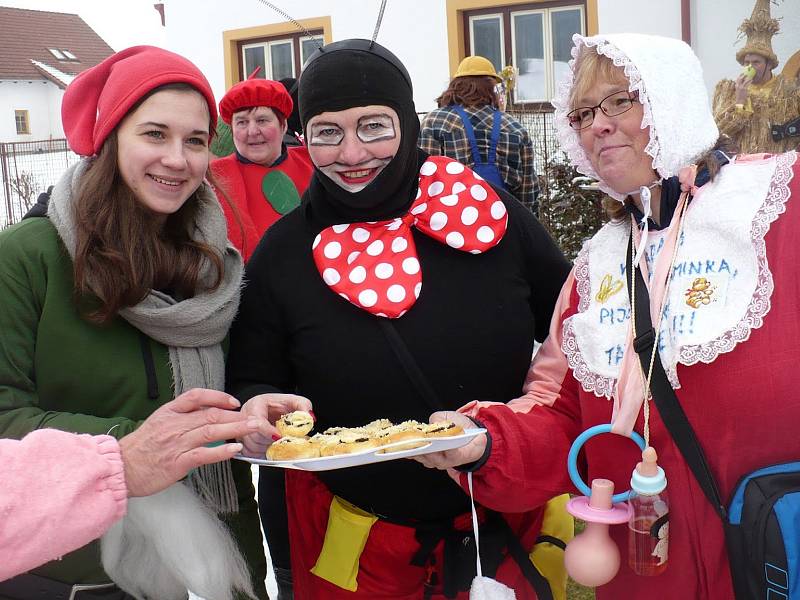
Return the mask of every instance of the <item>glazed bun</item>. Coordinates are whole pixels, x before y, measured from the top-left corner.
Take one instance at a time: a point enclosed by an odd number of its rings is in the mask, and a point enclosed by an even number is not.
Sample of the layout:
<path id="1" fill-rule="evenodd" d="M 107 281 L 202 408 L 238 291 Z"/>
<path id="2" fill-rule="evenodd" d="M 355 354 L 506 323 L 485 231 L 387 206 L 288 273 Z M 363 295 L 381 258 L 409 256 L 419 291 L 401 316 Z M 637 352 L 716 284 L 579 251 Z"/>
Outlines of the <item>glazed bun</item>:
<path id="1" fill-rule="evenodd" d="M 312 444 L 309 439 L 302 437 L 283 437 L 269 446 L 267 450 L 266 455 L 269 460 L 294 460 L 308 458 L 316 458 L 320 457 L 320 445 Z"/>
<path id="2" fill-rule="evenodd" d="M 350 431 L 346 431 L 339 434 L 335 443 L 329 443 L 323 444 L 320 448 L 320 456 L 329 456 L 345 454 L 350 454 L 378 447 L 378 442 L 365 433 Z"/>
<path id="3" fill-rule="evenodd" d="M 448 420 L 421 425 L 420 428 L 421 432 L 427 437 L 448 437 L 463 434 L 464 432 L 463 428 Z"/>
<path id="4" fill-rule="evenodd" d="M 414 441 L 389 448 L 383 452 L 387 453 L 395 452 L 417 448 L 423 446 L 427 443 L 423 438 L 425 437 L 421 430 L 422 424 L 416 421 L 411 420 L 392 427 L 388 429 L 389 433 L 386 444 L 394 444 L 398 442 L 409 440 L 414 440 Z"/>
<path id="5" fill-rule="evenodd" d="M 282 436 L 297 437 L 302 437 L 308 434 L 313 428 L 314 422 L 310 413 L 303 411 L 295 411 L 284 415 L 276 422 L 276 427 Z"/>

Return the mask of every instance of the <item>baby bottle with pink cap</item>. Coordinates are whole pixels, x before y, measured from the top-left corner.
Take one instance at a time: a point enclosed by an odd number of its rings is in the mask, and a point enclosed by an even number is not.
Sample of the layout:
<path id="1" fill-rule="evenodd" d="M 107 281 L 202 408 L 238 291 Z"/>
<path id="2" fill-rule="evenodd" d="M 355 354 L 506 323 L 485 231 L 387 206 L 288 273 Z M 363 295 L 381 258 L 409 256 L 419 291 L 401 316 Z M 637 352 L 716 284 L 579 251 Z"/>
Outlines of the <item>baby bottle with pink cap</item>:
<path id="1" fill-rule="evenodd" d="M 642 462 L 638 463 L 632 474 L 631 483 L 631 496 L 629 501 L 632 511 L 629 523 L 628 561 L 632 570 L 639 575 L 652 576 L 662 574 L 666 568 L 668 555 L 669 511 L 666 489 L 667 481 L 663 469 L 658 466 L 656 451 L 651 447 L 647 447 L 642 454 Z"/>

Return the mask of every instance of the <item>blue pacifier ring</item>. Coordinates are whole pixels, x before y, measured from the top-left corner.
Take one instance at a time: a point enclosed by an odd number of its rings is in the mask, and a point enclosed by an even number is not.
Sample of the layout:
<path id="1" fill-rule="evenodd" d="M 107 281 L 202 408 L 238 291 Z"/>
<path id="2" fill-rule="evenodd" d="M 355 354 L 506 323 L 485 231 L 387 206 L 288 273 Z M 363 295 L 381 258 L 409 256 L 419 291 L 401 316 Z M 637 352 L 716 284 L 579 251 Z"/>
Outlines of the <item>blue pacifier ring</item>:
<path id="1" fill-rule="evenodd" d="M 570 478 L 577 489 L 585 496 L 589 497 L 591 494 L 591 489 L 583 480 L 578 472 L 577 465 L 577 459 L 580 451 L 583 446 L 588 440 L 597 435 L 605 433 L 611 433 L 612 424 L 608 423 L 594 426 L 586 430 L 577 437 L 571 446 L 568 457 L 568 471 Z M 629 437 L 644 451 L 646 445 L 644 440 L 641 435 L 634 431 L 632 431 Z M 612 496 L 612 503 L 617 503 L 627 501 L 632 491 L 628 491 L 616 494 Z"/>

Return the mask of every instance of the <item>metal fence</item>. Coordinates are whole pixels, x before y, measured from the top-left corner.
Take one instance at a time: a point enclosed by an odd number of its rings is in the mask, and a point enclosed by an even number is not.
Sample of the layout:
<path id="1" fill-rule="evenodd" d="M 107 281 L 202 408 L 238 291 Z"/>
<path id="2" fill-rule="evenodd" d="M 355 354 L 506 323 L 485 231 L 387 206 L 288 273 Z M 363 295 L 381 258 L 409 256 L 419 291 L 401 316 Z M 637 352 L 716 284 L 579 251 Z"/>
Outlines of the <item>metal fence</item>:
<path id="1" fill-rule="evenodd" d="M 55 139 L 26 142 L 0 143 L 0 188 L 2 192 L 0 207 L 0 230 L 19 221 L 36 201 L 38 194 L 57 182 L 64 170 L 79 160 L 78 156 L 69 150 L 65 139 Z"/>
<path id="2" fill-rule="evenodd" d="M 0 207 L 0 229 L 19 221 L 36 200 L 38 195 L 59 179 L 64 170 L 79 160 L 78 156 L 70 151 L 64 138 L 29 142 L 0 143 L 0 188 L 2 192 Z M 549 199 L 554 177 L 553 165 L 561 163 L 560 151 L 554 128 L 552 112 L 511 110 L 507 113 L 520 122 L 529 132 L 533 142 L 535 168 L 540 180 L 541 200 Z"/>

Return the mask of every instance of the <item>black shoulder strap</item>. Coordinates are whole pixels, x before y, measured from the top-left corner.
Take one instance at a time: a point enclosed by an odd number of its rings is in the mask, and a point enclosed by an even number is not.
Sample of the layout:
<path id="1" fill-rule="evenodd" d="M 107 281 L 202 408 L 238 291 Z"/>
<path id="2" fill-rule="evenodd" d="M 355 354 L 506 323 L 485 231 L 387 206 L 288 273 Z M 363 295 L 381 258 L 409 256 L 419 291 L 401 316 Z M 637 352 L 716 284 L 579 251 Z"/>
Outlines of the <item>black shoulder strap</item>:
<path id="1" fill-rule="evenodd" d="M 387 318 L 378 317 L 378 322 L 389 344 L 415 388 L 421 396 L 433 411 L 443 411 L 447 409 L 441 401 L 410 351 L 391 321 Z"/>
<path id="2" fill-rule="evenodd" d="M 657 350 L 653 362 L 652 378 L 650 384 L 654 402 L 665 425 L 701 487 L 705 495 L 723 521 L 727 519 L 727 511 L 721 500 L 717 485 L 712 475 L 701 447 L 682 407 L 665 373 Z M 655 332 L 651 322 L 649 294 L 640 269 L 636 268 L 635 281 L 635 329 L 637 335 L 633 342 L 634 348 L 638 354 L 644 374 L 648 372 L 655 339 Z M 626 284 L 630 286 L 630 275 L 633 268 L 632 252 L 633 246 L 632 234 L 627 252 L 626 273 Z"/>

